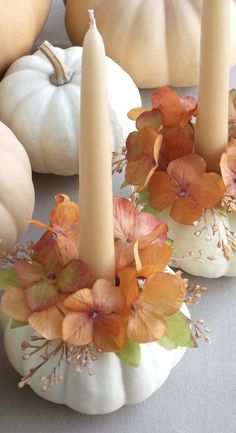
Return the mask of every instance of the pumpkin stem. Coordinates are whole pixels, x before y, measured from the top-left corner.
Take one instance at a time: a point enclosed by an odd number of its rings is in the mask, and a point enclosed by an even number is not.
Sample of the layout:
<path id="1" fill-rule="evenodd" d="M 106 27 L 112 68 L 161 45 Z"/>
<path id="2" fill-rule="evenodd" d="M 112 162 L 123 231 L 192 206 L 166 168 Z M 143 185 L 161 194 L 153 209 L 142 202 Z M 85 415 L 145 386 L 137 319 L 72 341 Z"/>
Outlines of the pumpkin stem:
<path id="1" fill-rule="evenodd" d="M 39 50 L 45 55 L 52 65 L 54 70 L 54 73 L 50 75 L 50 82 L 53 84 L 57 86 L 61 86 L 66 84 L 70 82 L 72 78 L 73 74 L 73 71 L 66 66 L 58 54 L 55 48 L 47 41 L 46 41 L 41 45 L 39 46 Z"/>

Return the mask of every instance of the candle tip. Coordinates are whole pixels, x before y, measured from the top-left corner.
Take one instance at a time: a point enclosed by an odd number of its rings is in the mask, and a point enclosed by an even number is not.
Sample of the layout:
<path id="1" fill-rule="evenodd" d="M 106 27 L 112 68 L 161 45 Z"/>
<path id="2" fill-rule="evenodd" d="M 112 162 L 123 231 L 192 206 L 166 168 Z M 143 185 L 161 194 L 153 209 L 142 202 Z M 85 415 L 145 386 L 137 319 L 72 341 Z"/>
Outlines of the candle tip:
<path id="1" fill-rule="evenodd" d="M 88 12 L 89 16 L 90 24 L 91 27 L 96 25 L 96 21 L 94 15 L 94 11 L 93 9 L 89 9 Z"/>

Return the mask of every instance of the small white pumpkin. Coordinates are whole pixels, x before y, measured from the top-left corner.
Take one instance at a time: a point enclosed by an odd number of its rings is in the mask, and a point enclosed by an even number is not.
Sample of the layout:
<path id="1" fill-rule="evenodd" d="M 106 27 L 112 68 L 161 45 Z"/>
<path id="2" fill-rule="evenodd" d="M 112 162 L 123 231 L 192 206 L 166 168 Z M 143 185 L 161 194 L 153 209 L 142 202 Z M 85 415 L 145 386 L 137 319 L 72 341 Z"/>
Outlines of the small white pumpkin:
<path id="1" fill-rule="evenodd" d="M 27 222 L 32 216 L 34 205 L 34 189 L 32 181 L 31 170 L 30 163 L 24 148 L 7 126 L 0 122 L 0 232 L 1 246 L 7 250 L 12 248 L 18 240 L 22 237 L 28 226 Z"/>
<path id="2" fill-rule="evenodd" d="M 51 173 L 61 175 L 72 175 L 78 173 L 78 148 L 80 105 L 80 94 L 82 47 L 72 47 L 65 50 L 54 48 L 49 43 L 44 43 L 41 49 L 44 53 L 38 51 L 33 55 L 23 57 L 15 61 L 0 84 L 0 120 L 9 126 L 24 146 L 28 154 L 33 170 L 42 173 Z M 128 134 L 132 129 L 132 122 L 127 117 L 127 113 L 132 106 L 141 106 L 141 100 L 139 92 L 129 75 L 125 72 L 111 59 L 107 58 L 107 76 L 112 136 L 112 145 L 113 151 L 120 152 Z M 94 107 L 99 111 L 99 107 Z"/>
<path id="3" fill-rule="evenodd" d="M 66 0 L 65 22 L 68 35 L 73 45 L 81 45 L 87 28 L 87 9 L 94 9 L 98 28 L 104 40 L 107 55 L 116 61 L 123 69 L 127 71 L 134 80 L 139 88 L 151 88 L 158 87 L 168 84 L 176 87 L 178 86 L 185 87 L 197 84 L 199 71 L 201 12 L 202 0 L 87 0 Z M 231 53 L 231 66 L 236 62 L 236 0 L 231 0 L 231 45 L 229 49 Z"/>
<path id="4" fill-rule="evenodd" d="M 185 348 L 180 348 L 169 351 L 154 342 L 143 345 L 141 345 L 141 363 L 139 368 L 131 367 L 124 365 L 114 353 L 101 354 L 98 358 L 91 366 L 95 373 L 91 378 L 85 370 L 79 374 L 75 372 L 74 368 L 64 363 L 61 372 L 64 379 L 62 383 L 53 388 L 50 388 L 44 393 L 40 391 L 39 381 L 40 375 L 47 376 L 49 370 L 51 370 L 56 362 L 50 364 L 51 361 L 44 366 L 34 375 L 30 385 L 35 392 L 42 397 L 50 401 L 60 404 L 65 404 L 73 409 L 86 414 L 103 414 L 112 412 L 118 409 L 125 404 L 134 404 L 142 401 L 149 397 L 152 393 L 159 389 L 168 377 L 171 370 L 180 360 L 184 354 Z M 40 363 L 40 358 L 34 357 L 22 361 L 22 352 L 21 345 L 22 341 L 29 341 L 32 334 L 35 334 L 30 326 L 14 329 L 10 329 L 10 321 L 3 312 L 0 311 L 0 320 L 5 336 L 5 349 L 10 362 L 15 369 L 21 376 L 25 376 L 31 368 L 35 367 L 35 363 Z M 185 315 L 189 315 L 186 305 L 181 308 Z"/>
<path id="5" fill-rule="evenodd" d="M 206 221 L 201 221 L 197 226 L 180 224 L 174 221 L 170 216 L 170 208 L 165 209 L 165 210 L 158 212 L 158 216 L 166 222 L 169 228 L 168 235 L 174 242 L 174 249 L 172 257 L 172 266 L 179 268 L 192 275 L 210 278 L 217 278 L 223 276 L 231 277 L 236 276 L 236 254 L 230 246 L 226 233 L 234 240 L 236 248 L 236 216 L 234 213 L 219 217 L 216 213 L 214 217 L 211 210 L 206 210 Z M 213 233 L 212 226 L 219 229 Z M 227 259 L 224 255 L 223 247 L 225 250 L 225 255 L 229 255 Z"/>

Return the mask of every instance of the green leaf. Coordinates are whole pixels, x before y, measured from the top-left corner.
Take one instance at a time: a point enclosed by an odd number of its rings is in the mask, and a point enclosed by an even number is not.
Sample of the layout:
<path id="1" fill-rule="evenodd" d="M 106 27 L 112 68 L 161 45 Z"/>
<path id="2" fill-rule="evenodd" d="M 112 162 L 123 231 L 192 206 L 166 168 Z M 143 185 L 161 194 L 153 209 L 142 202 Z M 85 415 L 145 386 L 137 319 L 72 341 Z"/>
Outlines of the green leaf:
<path id="1" fill-rule="evenodd" d="M 12 285 L 14 286 L 18 284 L 19 281 L 16 273 L 14 269 L 13 268 L 10 268 L 6 269 L 0 269 L 0 291 L 4 290 L 7 286 Z"/>
<path id="2" fill-rule="evenodd" d="M 141 352 L 140 349 L 140 345 L 128 339 L 127 338 L 124 349 L 121 351 L 116 353 L 116 354 L 122 362 L 130 366 L 138 368 L 140 363 Z"/>
<path id="3" fill-rule="evenodd" d="M 10 329 L 15 329 L 20 327 L 27 326 L 28 324 L 28 322 L 25 322 L 17 321 L 13 319 L 12 319 L 10 327 Z"/>
<path id="4" fill-rule="evenodd" d="M 125 188 L 125 187 L 129 186 L 129 183 L 125 180 L 122 184 L 120 188 L 121 189 Z"/>
<path id="5" fill-rule="evenodd" d="M 164 337 L 156 342 L 168 350 L 177 349 L 175 348 L 182 347 L 194 348 L 198 346 L 197 345 L 196 341 L 191 331 L 188 319 L 181 311 L 177 311 L 174 315 L 166 317 L 165 318 L 167 325 L 167 332 Z"/>
<path id="6" fill-rule="evenodd" d="M 166 244 L 173 249 L 174 247 L 174 240 L 173 240 L 169 238 L 166 239 Z"/>
<path id="7" fill-rule="evenodd" d="M 150 195 L 148 187 L 146 187 L 146 188 L 139 192 L 139 197 L 137 203 L 137 204 L 141 204 L 149 201 L 150 197 Z"/>
<path id="8" fill-rule="evenodd" d="M 160 213 L 161 212 L 155 209 L 150 205 L 148 205 L 144 207 L 143 211 L 146 212 L 147 212 L 156 216 L 159 217 Z"/>

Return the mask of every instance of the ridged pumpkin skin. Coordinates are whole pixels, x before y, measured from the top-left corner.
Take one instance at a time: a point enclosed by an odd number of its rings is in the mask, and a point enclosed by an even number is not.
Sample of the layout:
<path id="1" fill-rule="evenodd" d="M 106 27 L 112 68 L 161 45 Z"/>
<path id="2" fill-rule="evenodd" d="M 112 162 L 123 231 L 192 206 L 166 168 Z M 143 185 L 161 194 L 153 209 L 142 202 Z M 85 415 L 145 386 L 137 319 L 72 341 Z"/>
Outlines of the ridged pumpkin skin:
<path id="1" fill-rule="evenodd" d="M 103 414 L 112 412 L 118 409 L 125 404 L 134 404 L 144 400 L 161 387 L 167 378 L 171 370 L 180 360 L 184 354 L 185 349 L 181 348 L 170 351 L 166 350 L 156 343 L 150 343 L 141 346 L 141 363 L 139 368 L 130 367 L 121 363 L 117 356 L 113 353 L 100 355 L 98 360 L 91 364 L 91 368 L 95 371 L 95 375 L 90 377 L 85 370 L 80 374 L 76 373 L 73 368 L 65 364 L 61 370 L 64 379 L 63 383 L 59 384 L 54 388 L 48 388 L 47 392 L 42 393 L 39 388 L 39 378 L 41 375 L 46 376 L 53 367 L 53 364 L 49 364 L 45 367 L 41 368 L 30 385 L 33 390 L 42 397 L 50 401 L 60 404 L 65 404 L 75 410 L 87 414 Z M 29 341 L 32 334 L 35 334 L 29 326 L 15 329 L 10 329 L 10 321 L 0 310 L 0 321 L 5 332 L 5 349 L 10 362 L 17 372 L 23 377 L 31 368 L 40 363 L 40 358 L 33 358 L 26 361 L 22 361 L 22 352 L 21 345 L 22 341 Z M 187 315 L 189 314 L 186 306 L 181 310 Z"/>
<path id="2" fill-rule="evenodd" d="M 30 56 L 26 56 L 15 61 L 0 84 L 0 120 L 7 124 L 25 147 L 34 171 L 42 173 L 51 173 L 59 175 L 73 175 L 78 173 L 78 151 L 80 108 L 80 94 L 82 47 L 71 47 L 65 50 L 56 48 L 57 53 L 67 66 L 74 72 L 71 81 L 61 86 L 54 85 L 50 81 L 50 77 L 53 72 L 53 66 L 44 55 L 38 52 Z M 129 132 L 133 129 L 133 122 L 127 117 L 127 113 L 133 106 L 141 106 L 141 100 L 139 92 L 131 78 L 111 59 L 107 58 L 107 80 L 111 122 L 112 144 L 113 149 L 120 153 Z M 98 111 L 100 107 L 96 107 Z"/>
<path id="3" fill-rule="evenodd" d="M 88 8 L 94 9 L 98 27 L 103 37 L 107 54 L 128 72 L 139 88 L 151 88 L 168 85 L 188 87 L 198 83 L 200 36 L 200 20 L 202 0 L 66 0 L 66 7 L 65 22 L 69 38 L 74 45 L 82 45 L 84 35 L 88 27 Z M 231 42 L 231 64 L 236 63 L 236 0 L 231 0 L 232 25 Z"/>
<path id="4" fill-rule="evenodd" d="M 168 235 L 174 242 L 174 247 L 173 256 L 176 260 L 171 265 L 177 268 L 180 268 L 186 272 L 193 275 L 209 278 L 217 278 L 222 276 L 235 277 L 236 275 L 236 254 L 229 247 L 229 261 L 224 257 L 221 249 L 217 248 L 217 244 L 219 239 L 219 233 L 226 246 L 227 244 L 227 240 L 225 235 L 224 224 L 233 232 L 236 233 L 236 217 L 234 212 L 221 220 L 217 218 L 217 220 L 219 229 L 213 237 L 211 228 L 208 233 L 205 229 L 198 237 L 195 233 L 201 229 L 202 225 L 201 223 L 199 227 L 191 225 L 189 226 L 177 223 L 170 217 L 170 209 L 167 209 L 157 214 L 161 219 L 166 222 L 169 228 Z M 212 216 L 211 211 L 207 211 L 207 219 L 210 224 L 214 224 L 215 222 Z"/>
<path id="5" fill-rule="evenodd" d="M 28 53 L 31 49 L 35 41 L 41 32 L 44 26 L 50 10 L 51 4 L 51 0 L 43 0 L 37 1 L 33 0 L 0 0 L 0 77 L 14 60 Z"/>
<path id="6" fill-rule="evenodd" d="M 28 226 L 27 222 L 32 216 L 34 205 L 34 189 L 31 174 L 31 169 L 28 157 L 23 147 L 11 131 L 0 121 L 0 239 L 2 239 L 1 245 L 7 250 L 13 247 L 17 241 L 22 237 Z"/>

